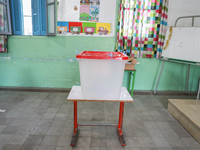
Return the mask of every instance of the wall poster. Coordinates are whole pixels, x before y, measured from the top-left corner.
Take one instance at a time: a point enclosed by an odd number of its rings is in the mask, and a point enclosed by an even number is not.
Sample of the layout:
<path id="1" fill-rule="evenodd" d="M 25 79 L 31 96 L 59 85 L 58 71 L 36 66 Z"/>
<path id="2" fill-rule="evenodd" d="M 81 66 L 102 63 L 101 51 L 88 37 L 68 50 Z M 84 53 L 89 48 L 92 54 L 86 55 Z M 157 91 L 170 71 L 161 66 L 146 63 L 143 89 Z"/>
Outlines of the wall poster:
<path id="1" fill-rule="evenodd" d="M 100 3 L 100 0 L 81 0 L 80 3 L 80 11 L 79 20 L 82 21 L 98 22 L 99 20 Z"/>

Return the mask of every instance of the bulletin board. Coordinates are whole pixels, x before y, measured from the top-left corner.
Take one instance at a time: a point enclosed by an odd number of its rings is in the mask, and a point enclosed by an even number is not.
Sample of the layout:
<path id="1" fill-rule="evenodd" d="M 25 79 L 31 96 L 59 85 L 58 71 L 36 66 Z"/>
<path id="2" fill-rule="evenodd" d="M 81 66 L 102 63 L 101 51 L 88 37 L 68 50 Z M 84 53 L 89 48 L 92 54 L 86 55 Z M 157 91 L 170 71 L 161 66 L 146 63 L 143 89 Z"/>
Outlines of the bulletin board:
<path id="1" fill-rule="evenodd" d="M 112 28 L 115 28 L 116 10 L 116 0 L 60 0 L 58 1 L 57 14 L 57 28 L 58 34 L 56 35 L 65 36 L 75 36 L 73 35 L 82 36 L 107 36 L 105 37 L 115 36 L 113 31 L 112 33 Z"/>

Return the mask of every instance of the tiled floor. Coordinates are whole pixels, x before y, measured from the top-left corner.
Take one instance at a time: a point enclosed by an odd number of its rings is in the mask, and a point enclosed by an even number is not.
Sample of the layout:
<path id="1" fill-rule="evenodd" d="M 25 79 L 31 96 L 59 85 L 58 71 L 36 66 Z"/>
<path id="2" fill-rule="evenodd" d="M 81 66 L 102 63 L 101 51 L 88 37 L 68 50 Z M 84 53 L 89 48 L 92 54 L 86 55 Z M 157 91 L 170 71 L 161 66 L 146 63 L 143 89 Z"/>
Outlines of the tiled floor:
<path id="1" fill-rule="evenodd" d="M 67 94 L 63 93 L 31 92 L 24 92 L 0 91 L 0 109 L 5 109 L 5 112 L 0 112 L 0 150 L 69 150 L 73 149 L 82 150 L 120 150 L 124 149 L 131 150 L 199 150 L 200 146 L 194 139 L 167 111 L 167 99 L 174 99 L 183 98 L 188 99 L 195 99 L 197 96 L 171 95 L 134 95 L 134 103 L 125 103 L 125 113 L 124 118 L 123 131 L 127 146 L 125 147 L 120 146 L 116 127 L 79 127 L 79 138 L 75 147 L 70 147 L 70 143 L 73 127 L 73 103 L 67 101 Z M 78 122 L 93 123 L 117 123 L 118 115 L 119 103 L 107 102 L 78 102 Z"/>

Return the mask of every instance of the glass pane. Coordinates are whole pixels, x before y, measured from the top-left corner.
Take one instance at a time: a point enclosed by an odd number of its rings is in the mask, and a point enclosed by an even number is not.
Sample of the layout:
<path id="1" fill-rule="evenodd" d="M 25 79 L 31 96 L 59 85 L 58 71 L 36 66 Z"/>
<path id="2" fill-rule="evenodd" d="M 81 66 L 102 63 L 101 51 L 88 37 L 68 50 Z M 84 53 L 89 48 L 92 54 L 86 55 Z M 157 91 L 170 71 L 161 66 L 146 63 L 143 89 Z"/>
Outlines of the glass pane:
<path id="1" fill-rule="evenodd" d="M 33 35 L 32 28 L 33 27 L 32 22 L 32 13 L 31 0 L 22 0 L 23 10 L 23 24 L 24 22 L 23 27 L 23 35 Z"/>
<path id="2" fill-rule="evenodd" d="M 54 2 L 54 0 L 47 0 L 47 4 L 48 3 Z"/>
<path id="3" fill-rule="evenodd" d="M 54 20 L 54 5 L 50 5 L 49 7 L 48 5 L 48 33 L 54 33 L 54 27 L 55 29 L 54 25 L 55 27 Z"/>
<path id="4" fill-rule="evenodd" d="M 8 20 L 7 13 L 7 9 L 5 5 L 0 4 L 0 32 L 8 32 Z"/>
<path id="5" fill-rule="evenodd" d="M 32 17 L 24 17 L 24 35 L 33 35 L 32 30 Z"/>
<path id="6" fill-rule="evenodd" d="M 2 2 L 6 3 L 6 0 L 0 0 L 0 2 Z"/>
<path id="7" fill-rule="evenodd" d="M 31 0 L 22 0 L 23 6 L 23 14 L 27 16 L 27 15 L 30 16 L 32 15 L 32 11 L 30 10 L 32 10 L 31 5 Z"/>

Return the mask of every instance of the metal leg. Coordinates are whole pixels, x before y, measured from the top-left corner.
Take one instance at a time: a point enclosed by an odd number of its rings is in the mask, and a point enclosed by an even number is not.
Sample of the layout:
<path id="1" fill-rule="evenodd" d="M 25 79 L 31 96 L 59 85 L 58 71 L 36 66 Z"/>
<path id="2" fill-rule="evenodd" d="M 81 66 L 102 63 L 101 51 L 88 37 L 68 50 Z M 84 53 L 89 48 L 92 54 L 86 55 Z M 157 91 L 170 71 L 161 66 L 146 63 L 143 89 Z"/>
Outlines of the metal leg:
<path id="1" fill-rule="evenodd" d="M 135 79 L 136 71 L 132 71 L 131 73 L 133 77 L 132 87 L 131 96 L 132 98 L 133 96 L 134 85 Z"/>
<path id="2" fill-rule="evenodd" d="M 130 74 L 128 87 L 128 92 L 130 92 L 130 88 L 131 84 L 130 85 L 131 81 L 131 75 L 132 77 L 130 70 L 129 72 Z"/>
<path id="3" fill-rule="evenodd" d="M 189 76 L 190 68 L 190 64 L 188 64 L 188 72 L 187 81 L 186 94 L 188 94 L 188 90 L 189 80 Z"/>
<path id="4" fill-rule="evenodd" d="M 200 89 L 200 77 L 199 79 L 199 83 L 197 96 L 197 101 L 199 99 Z"/>
<path id="5" fill-rule="evenodd" d="M 72 135 L 71 144 L 69 145 L 74 146 L 75 145 L 77 137 L 78 126 L 77 121 L 77 101 L 74 101 L 74 130 Z"/>
<path id="6" fill-rule="evenodd" d="M 122 146 L 126 146 L 126 145 L 122 131 L 123 120 L 124 110 L 124 102 L 120 102 L 119 118 L 118 129 L 118 133 L 120 142 Z"/>
<path id="7" fill-rule="evenodd" d="M 156 94 L 156 92 L 159 82 L 161 75 L 164 65 L 165 60 L 164 59 L 162 65 L 161 69 L 158 80 L 156 86 L 155 91 L 154 89 L 154 94 Z"/>

